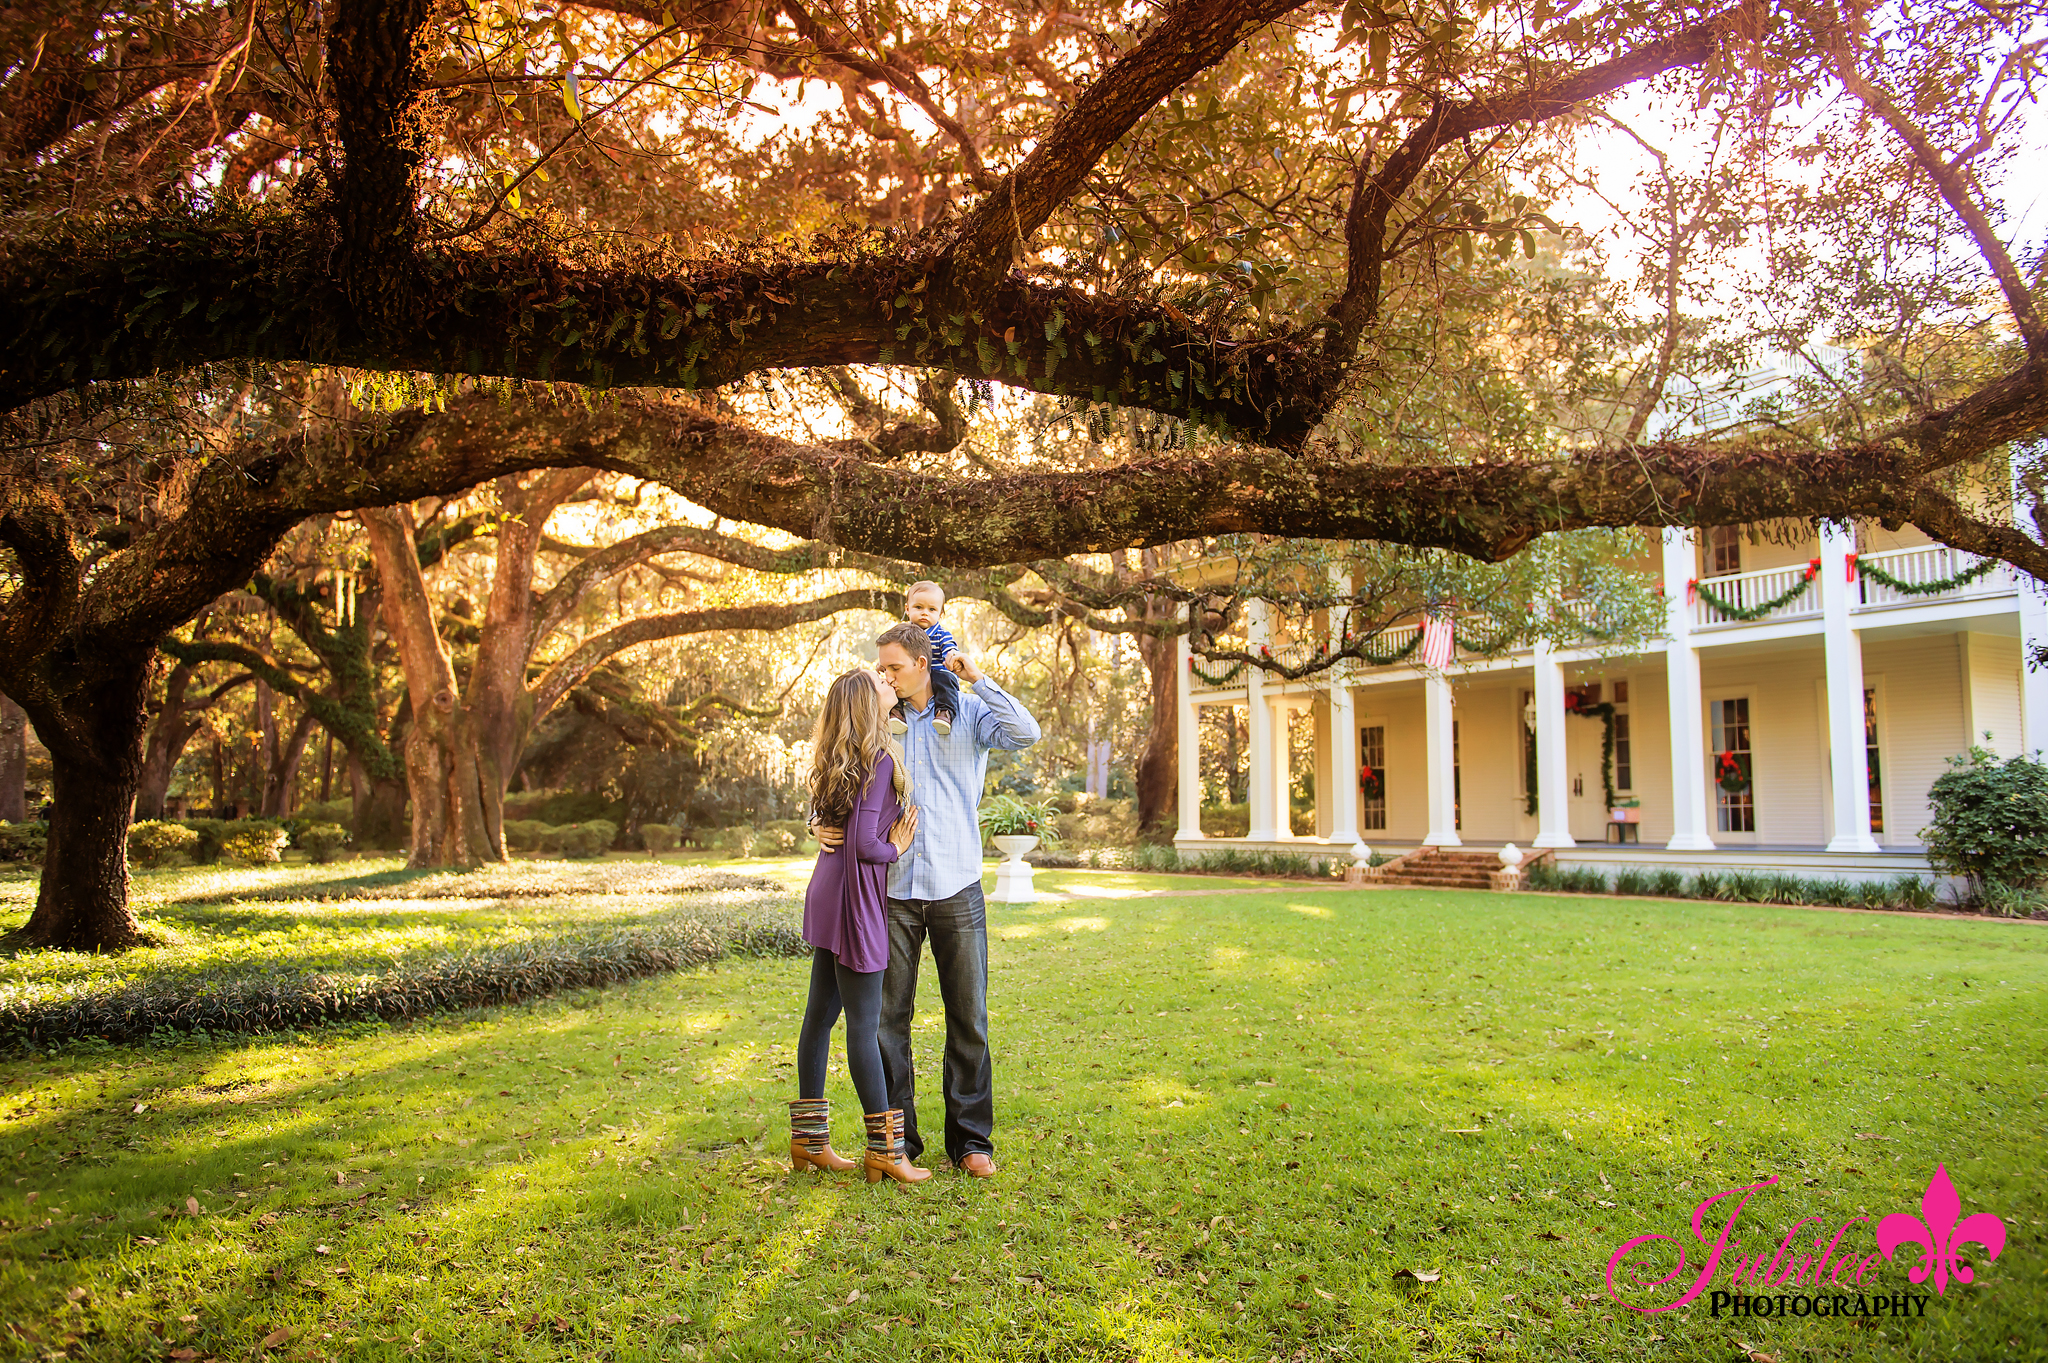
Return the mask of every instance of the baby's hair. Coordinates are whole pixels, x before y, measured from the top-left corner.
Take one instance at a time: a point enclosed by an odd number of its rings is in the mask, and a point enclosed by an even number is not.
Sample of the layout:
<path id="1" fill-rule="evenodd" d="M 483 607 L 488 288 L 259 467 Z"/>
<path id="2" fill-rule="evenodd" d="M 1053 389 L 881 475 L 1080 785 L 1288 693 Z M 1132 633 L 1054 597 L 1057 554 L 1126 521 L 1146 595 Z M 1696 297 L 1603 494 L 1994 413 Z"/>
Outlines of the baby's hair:
<path id="1" fill-rule="evenodd" d="M 944 590 L 938 583 L 927 580 L 922 580 L 911 584 L 904 590 L 904 599 L 906 603 L 921 591 L 928 589 L 938 593 L 943 601 L 945 595 Z"/>

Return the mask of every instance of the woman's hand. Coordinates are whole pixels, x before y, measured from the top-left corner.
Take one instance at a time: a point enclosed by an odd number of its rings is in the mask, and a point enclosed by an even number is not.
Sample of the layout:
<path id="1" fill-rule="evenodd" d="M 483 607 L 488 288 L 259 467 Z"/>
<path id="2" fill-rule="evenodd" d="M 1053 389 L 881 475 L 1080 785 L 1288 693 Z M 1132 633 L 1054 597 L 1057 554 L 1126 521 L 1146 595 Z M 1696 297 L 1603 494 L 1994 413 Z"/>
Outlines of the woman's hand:
<path id="1" fill-rule="evenodd" d="M 888 839 L 896 848 L 899 855 L 906 851 L 914 838 L 918 824 L 918 808 L 913 806 L 900 815 L 893 827 Z"/>

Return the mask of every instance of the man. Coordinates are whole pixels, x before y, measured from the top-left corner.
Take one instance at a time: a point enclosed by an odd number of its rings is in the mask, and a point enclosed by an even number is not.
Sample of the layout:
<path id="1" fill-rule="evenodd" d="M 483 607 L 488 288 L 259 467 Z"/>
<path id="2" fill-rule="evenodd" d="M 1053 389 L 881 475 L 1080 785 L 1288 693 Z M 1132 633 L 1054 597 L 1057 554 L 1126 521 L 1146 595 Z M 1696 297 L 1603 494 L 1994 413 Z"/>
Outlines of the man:
<path id="1" fill-rule="evenodd" d="M 987 1040 L 987 942 L 978 815 L 989 751 L 1026 749 L 1041 737 L 1037 721 L 963 654 L 953 654 L 948 667 L 976 690 L 963 697 L 949 734 L 935 732 L 930 643 L 924 630 L 906 621 L 879 635 L 877 669 L 901 699 L 907 731 L 900 738 L 921 819 L 909 848 L 890 869 L 889 888 L 890 959 L 884 975 L 880 1043 L 891 1105 L 903 1112 L 905 1154 L 914 1161 L 924 1149 L 918 1123 L 910 1033 L 923 946 L 930 942 L 948 1029 L 942 1075 L 946 1153 L 955 1166 L 976 1177 L 993 1176 L 993 1080 Z M 817 831 L 822 849 L 835 854 L 843 841 L 843 830 L 821 826 Z"/>

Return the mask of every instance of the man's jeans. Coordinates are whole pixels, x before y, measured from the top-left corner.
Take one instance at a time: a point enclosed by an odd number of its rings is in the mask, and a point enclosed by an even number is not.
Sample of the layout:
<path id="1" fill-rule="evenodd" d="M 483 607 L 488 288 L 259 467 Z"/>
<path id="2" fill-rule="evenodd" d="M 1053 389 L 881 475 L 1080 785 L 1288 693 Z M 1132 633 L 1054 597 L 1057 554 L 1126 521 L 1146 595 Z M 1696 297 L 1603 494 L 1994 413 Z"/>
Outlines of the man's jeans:
<path id="1" fill-rule="evenodd" d="M 993 1096 L 992 1070 L 987 1041 L 987 936 L 983 893 L 978 880 L 953 895 L 937 900 L 888 899 L 890 958 L 883 980 L 880 1038 L 883 1065 L 891 1104 L 903 1111 L 905 1154 L 915 1160 L 925 1148 L 918 1127 L 911 1031 L 923 945 L 929 939 L 944 1006 L 947 1029 L 942 1075 L 946 1153 L 956 1164 L 975 1151 L 992 1153 Z"/>

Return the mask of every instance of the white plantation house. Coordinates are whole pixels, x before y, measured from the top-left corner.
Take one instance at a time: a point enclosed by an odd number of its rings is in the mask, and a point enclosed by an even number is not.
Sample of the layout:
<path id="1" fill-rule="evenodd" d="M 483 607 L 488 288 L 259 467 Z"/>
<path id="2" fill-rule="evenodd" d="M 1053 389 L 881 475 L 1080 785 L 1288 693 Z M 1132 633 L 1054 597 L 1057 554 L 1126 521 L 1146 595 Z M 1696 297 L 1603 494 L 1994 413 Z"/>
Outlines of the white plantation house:
<path id="1" fill-rule="evenodd" d="M 1754 535 L 1739 527 L 1664 532 L 1661 558 L 1638 566 L 1661 577 L 1669 618 L 1664 638 L 1631 656 L 1539 646 L 1491 658 L 1459 653 L 1441 670 L 1420 665 L 1421 648 L 1384 667 L 1350 662 L 1298 682 L 1188 657 L 1184 638 L 1180 671 L 1178 848 L 1186 854 L 1223 846 L 1334 853 L 1505 845 L 1554 850 L 1560 863 L 1692 867 L 1733 863 L 1859 880 L 1927 870 L 1922 841 L 1930 785 L 1973 741 L 2005 755 L 2048 748 L 2048 671 L 2026 668 L 2028 649 L 2048 642 L 2048 600 L 2007 566 L 1934 544 L 1916 531 L 1858 527 Z M 1244 706 L 1249 750 L 1249 827 L 1244 837 L 1204 837 L 1198 744 L 1201 706 Z M 1290 820 L 1290 725 L 1312 728 L 1314 816 Z M 1283 655 L 1318 647 L 1318 638 L 1277 638 L 1274 613 L 1255 601 L 1247 608 L 1244 644 Z M 1376 645 L 1386 657 L 1412 641 L 1420 623 L 1393 630 Z M 1342 611 L 1331 611 L 1316 630 L 1342 631 Z M 1754 380 L 1739 386 L 1750 399 L 1774 386 Z"/>

